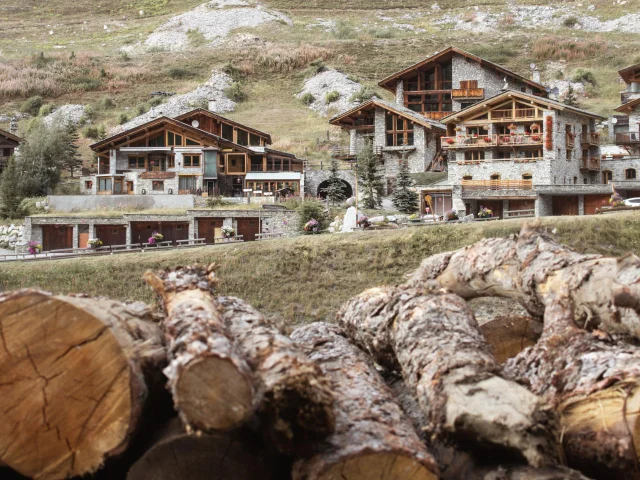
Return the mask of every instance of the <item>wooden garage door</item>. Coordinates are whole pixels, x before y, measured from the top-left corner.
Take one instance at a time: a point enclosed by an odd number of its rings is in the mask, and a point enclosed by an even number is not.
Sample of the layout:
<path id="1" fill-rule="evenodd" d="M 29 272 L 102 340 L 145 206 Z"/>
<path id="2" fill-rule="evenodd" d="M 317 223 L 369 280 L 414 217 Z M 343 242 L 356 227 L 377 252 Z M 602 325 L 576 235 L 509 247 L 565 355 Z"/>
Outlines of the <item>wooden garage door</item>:
<path id="1" fill-rule="evenodd" d="M 578 215 L 578 196 L 553 196 L 552 201 L 553 215 L 555 216 Z"/>
<path id="2" fill-rule="evenodd" d="M 608 205 L 608 202 L 610 198 L 610 195 L 584 195 L 584 215 L 591 215 L 595 214 L 596 209 L 604 205 Z"/>
<path id="3" fill-rule="evenodd" d="M 183 240 L 188 239 L 189 231 L 189 224 L 186 222 L 132 222 L 131 226 L 132 230 L 132 243 L 146 243 L 153 232 L 157 232 L 163 235 L 163 241 L 171 241 L 175 243 L 178 240 Z"/>
<path id="4" fill-rule="evenodd" d="M 47 251 L 61 249 L 73 248 L 73 226 L 57 226 L 49 225 L 47 226 L 42 226 L 43 236 L 43 251 Z"/>
<path id="5" fill-rule="evenodd" d="M 492 210 L 493 216 L 494 217 L 502 218 L 503 214 L 503 200 L 477 200 L 478 210 L 482 207 L 488 208 Z"/>
<path id="6" fill-rule="evenodd" d="M 243 236 L 243 241 L 255 241 L 255 235 L 259 233 L 259 218 L 237 218 L 237 234 Z"/>
<path id="7" fill-rule="evenodd" d="M 109 226 L 96 226 L 96 237 L 103 241 L 103 246 L 122 245 L 126 244 L 126 226 L 115 226 L 111 225 Z"/>
<path id="8" fill-rule="evenodd" d="M 220 229 L 222 228 L 223 224 L 223 218 L 217 218 L 213 219 L 209 218 L 202 218 L 198 220 L 198 238 L 205 238 L 207 244 L 213 244 L 216 236 L 220 237 L 221 235 Z"/>

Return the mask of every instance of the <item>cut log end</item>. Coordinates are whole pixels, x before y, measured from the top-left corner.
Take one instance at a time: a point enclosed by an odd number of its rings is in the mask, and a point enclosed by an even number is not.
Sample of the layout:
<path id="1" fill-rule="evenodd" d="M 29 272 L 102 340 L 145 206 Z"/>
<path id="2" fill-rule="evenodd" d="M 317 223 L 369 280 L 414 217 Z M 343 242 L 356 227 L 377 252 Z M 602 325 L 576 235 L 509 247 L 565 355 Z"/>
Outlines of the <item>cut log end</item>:
<path id="1" fill-rule="evenodd" d="M 435 480 L 439 477 L 414 457 L 390 452 L 374 453 L 360 455 L 346 459 L 338 463 L 333 464 L 314 478 L 318 480 L 368 480 L 372 479 L 387 480 Z"/>
<path id="2" fill-rule="evenodd" d="M 39 479 L 54 479 L 70 477 L 94 471 L 102 464 L 108 453 L 116 453 L 124 446 L 131 432 L 134 415 L 146 393 L 143 380 L 139 378 L 116 336 L 102 321 L 69 301 L 37 291 L 22 291 L 5 298 L 0 304 L 0 409 L 3 413 L 0 425 L 0 455 L 5 463 L 22 474 Z"/>
<path id="3" fill-rule="evenodd" d="M 208 429 L 224 430 L 232 428 L 244 422 L 254 409 L 254 397 L 253 388 L 250 378 L 229 359 L 212 356 L 198 358 L 188 363 L 178 378 L 175 389 L 174 398 L 184 420 L 196 429 Z"/>
<path id="4" fill-rule="evenodd" d="M 510 358 L 514 357 L 526 348 L 535 344 L 540 337 L 542 330 L 542 323 L 527 316 L 516 316 L 504 317 L 500 316 L 480 325 L 480 329 L 490 346 L 493 354 L 499 363 L 504 363 Z"/>

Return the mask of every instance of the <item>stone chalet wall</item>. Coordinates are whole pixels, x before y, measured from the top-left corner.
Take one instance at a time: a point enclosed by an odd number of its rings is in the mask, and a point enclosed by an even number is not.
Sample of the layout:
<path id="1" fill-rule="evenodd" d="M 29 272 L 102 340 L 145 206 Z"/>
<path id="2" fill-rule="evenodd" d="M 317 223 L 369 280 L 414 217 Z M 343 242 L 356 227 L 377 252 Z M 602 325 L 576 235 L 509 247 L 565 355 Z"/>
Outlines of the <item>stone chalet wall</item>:
<path id="1" fill-rule="evenodd" d="M 601 160 L 601 170 L 603 171 L 608 170 L 612 172 L 612 181 L 615 182 L 625 181 L 626 177 L 625 173 L 627 169 L 636 169 L 636 179 L 640 180 L 640 157 L 630 158 Z"/>
<path id="2" fill-rule="evenodd" d="M 169 195 L 99 195 L 94 196 L 84 195 L 73 195 L 49 196 L 48 199 L 50 207 L 57 212 L 67 212 L 93 210 L 95 209 L 128 208 L 132 210 L 162 209 L 165 208 L 190 208 L 194 207 L 194 195 L 179 195 L 177 194 Z"/>
<path id="3" fill-rule="evenodd" d="M 326 161 L 326 167 L 322 170 L 313 170 L 309 169 L 305 171 L 305 194 L 314 197 L 318 196 L 319 192 L 319 185 L 324 181 L 328 179 L 330 175 L 330 171 L 328 170 L 330 162 Z M 355 173 L 351 170 L 340 170 L 338 173 L 339 178 L 347 182 L 351 187 L 353 192 L 355 192 Z"/>

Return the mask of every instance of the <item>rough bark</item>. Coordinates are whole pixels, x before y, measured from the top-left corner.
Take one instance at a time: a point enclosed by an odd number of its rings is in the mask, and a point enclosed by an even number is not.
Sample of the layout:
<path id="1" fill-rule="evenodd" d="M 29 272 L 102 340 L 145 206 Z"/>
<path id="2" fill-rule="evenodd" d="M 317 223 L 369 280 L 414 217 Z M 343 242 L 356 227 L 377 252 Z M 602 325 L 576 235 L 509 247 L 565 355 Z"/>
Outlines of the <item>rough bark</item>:
<path id="1" fill-rule="evenodd" d="M 155 442 L 131 468 L 127 476 L 127 480 L 175 480 L 179 479 L 198 480 L 223 479 L 228 480 L 268 480 L 274 478 L 261 445 L 245 431 L 202 433 L 187 433 L 180 420 L 176 418 L 168 423 L 159 433 Z"/>
<path id="2" fill-rule="evenodd" d="M 312 360 L 318 363 L 329 380 L 335 395 L 336 429 L 325 441 L 315 443 L 313 454 L 294 463 L 293 480 L 321 480 L 338 479 L 423 480 L 438 478 L 438 471 L 434 459 L 421 442 L 408 419 L 404 416 L 400 407 L 393 399 L 392 394 L 366 354 L 350 343 L 338 326 L 324 323 L 315 323 L 293 331 L 292 339 L 306 348 Z"/>
<path id="3" fill-rule="evenodd" d="M 555 406 L 560 416 L 563 445 L 568 464 L 596 478 L 609 479 L 640 479 L 640 467 L 638 459 L 640 451 L 640 349 L 622 342 L 617 342 L 601 331 L 588 332 L 574 324 L 573 296 L 565 289 L 550 295 L 544 318 L 544 332 L 538 343 L 507 362 L 505 372 L 528 386 L 533 392 L 542 396 Z"/>
<path id="4" fill-rule="evenodd" d="M 535 467 L 557 462 L 556 419 L 554 414 L 541 399 L 521 386 L 500 376 L 501 369 L 479 329 L 472 312 L 459 296 L 448 294 L 425 294 L 415 289 L 386 287 L 370 289 L 346 303 L 338 314 L 339 323 L 355 343 L 368 352 L 383 366 L 401 371 L 406 384 L 414 391 L 428 420 L 427 431 L 437 442 L 449 435 L 461 442 L 470 442 L 478 445 L 491 444 L 507 452 L 519 454 Z"/>
<path id="5" fill-rule="evenodd" d="M 159 373 L 166 363 L 162 331 L 154 321 L 150 309 L 142 304 L 126 305 L 112 300 L 57 296 L 34 290 L 23 290 L 0 296 L 0 409 L 3 413 L 0 425 L 0 457 L 11 468 L 27 476 L 38 479 L 57 479 L 86 474 L 97 470 L 108 457 L 118 455 L 126 449 L 138 425 L 149 391 L 161 377 Z"/>
<path id="6" fill-rule="evenodd" d="M 439 254 L 427 258 L 410 278 L 407 285 L 414 287 L 424 286 L 434 281 L 440 286 L 466 299 L 482 296 L 500 296 L 517 300 L 533 315 L 539 319 L 543 317 L 546 299 L 549 294 L 564 286 L 569 289 L 576 324 L 590 329 L 597 328 L 613 333 L 625 333 L 640 338 L 640 322 L 637 313 L 640 309 L 640 258 L 630 255 L 619 259 L 580 254 L 565 246 L 559 244 L 539 227 L 535 225 L 523 227 L 520 235 L 504 238 L 486 239 L 457 251 Z"/>
<path id="7" fill-rule="evenodd" d="M 316 363 L 310 360 L 301 347 L 280 332 L 276 326 L 250 305 L 236 297 L 218 297 L 214 303 L 221 314 L 240 354 L 246 358 L 257 379 L 262 399 L 258 412 L 269 437 L 281 452 L 286 453 L 302 450 L 309 441 L 325 437 L 333 431 L 335 423 L 335 415 L 333 409 L 333 395 L 328 381 Z"/>
<path id="8" fill-rule="evenodd" d="M 164 372 L 168 380 L 167 386 L 172 395 L 175 407 L 184 423 L 190 427 L 199 430 L 227 430 L 239 426 L 252 416 L 259 401 L 259 394 L 251 368 L 235 347 L 220 312 L 216 307 L 213 297 L 215 282 L 214 272 L 197 267 L 180 267 L 174 271 L 161 272 L 157 275 L 149 271 L 143 276 L 161 298 L 168 316 L 163 324 L 169 351 L 170 361 Z"/>

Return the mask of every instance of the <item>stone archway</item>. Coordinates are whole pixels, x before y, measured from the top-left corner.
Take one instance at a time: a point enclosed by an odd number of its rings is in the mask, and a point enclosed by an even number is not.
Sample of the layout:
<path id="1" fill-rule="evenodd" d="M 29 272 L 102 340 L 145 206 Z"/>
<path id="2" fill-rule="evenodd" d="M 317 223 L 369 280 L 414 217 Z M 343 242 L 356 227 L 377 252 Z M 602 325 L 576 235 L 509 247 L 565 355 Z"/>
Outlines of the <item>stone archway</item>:
<path id="1" fill-rule="evenodd" d="M 318 197 L 325 200 L 327 196 L 326 189 L 329 185 L 329 180 L 323 180 L 319 185 L 316 193 Z M 340 179 L 340 181 L 342 188 L 345 200 L 353 196 L 353 189 L 347 181 Z"/>

